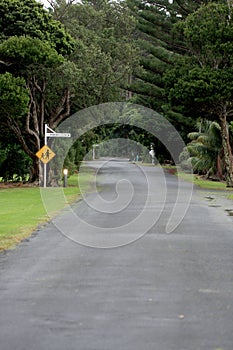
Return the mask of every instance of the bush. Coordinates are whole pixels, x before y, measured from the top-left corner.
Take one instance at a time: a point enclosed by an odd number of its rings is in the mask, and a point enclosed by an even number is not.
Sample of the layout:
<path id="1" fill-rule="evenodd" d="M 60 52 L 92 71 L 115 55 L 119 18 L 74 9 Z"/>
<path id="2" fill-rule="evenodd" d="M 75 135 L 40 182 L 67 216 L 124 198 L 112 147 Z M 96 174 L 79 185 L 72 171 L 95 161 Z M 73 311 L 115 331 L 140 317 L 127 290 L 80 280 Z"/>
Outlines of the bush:
<path id="1" fill-rule="evenodd" d="M 9 147 L 4 150 L 0 150 L 0 176 L 4 182 L 14 181 L 16 182 L 21 181 L 26 182 L 28 179 L 29 169 L 32 163 L 31 159 L 20 149 L 20 146 L 16 145 L 10 145 Z"/>

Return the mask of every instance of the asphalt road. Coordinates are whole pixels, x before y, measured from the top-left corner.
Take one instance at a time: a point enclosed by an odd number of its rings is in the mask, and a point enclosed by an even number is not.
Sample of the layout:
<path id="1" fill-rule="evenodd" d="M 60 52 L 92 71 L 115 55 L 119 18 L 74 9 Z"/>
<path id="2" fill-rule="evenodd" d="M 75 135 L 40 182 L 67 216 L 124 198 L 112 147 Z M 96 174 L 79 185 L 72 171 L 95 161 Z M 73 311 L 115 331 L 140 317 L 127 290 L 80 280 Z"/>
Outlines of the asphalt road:
<path id="1" fill-rule="evenodd" d="M 128 162 L 111 161 L 104 164 L 95 161 L 95 167 L 102 167 L 98 172 L 98 184 L 102 189 L 101 196 L 91 193 L 82 201 L 71 207 L 73 215 L 66 210 L 52 222 L 32 235 L 30 239 L 23 242 L 14 249 L 0 255 L 0 350 L 217 350 L 233 350 L 233 240 L 232 219 L 225 210 L 233 208 L 233 203 L 225 199 L 224 195 L 195 189 L 186 215 L 174 231 L 167 234 L 166 227 L 177 199 L 177 178 L 166 173 L 166 179 L 158 167 L 141 168 Z M 177 216 L 181 215 L 189 199 L 190 186 L 182 181 Z M 116 188 L 116 182 L 121 179 L 126 179 Z M 146 207 L 145 213 L 140 218 L 140 212 Z M 149 180 L 150 185 L 149 193 L 146 189 Z M 86 235 L 84 222 L 88 222 Z M 142 232 L 144 227 L 149 232 Z"/>

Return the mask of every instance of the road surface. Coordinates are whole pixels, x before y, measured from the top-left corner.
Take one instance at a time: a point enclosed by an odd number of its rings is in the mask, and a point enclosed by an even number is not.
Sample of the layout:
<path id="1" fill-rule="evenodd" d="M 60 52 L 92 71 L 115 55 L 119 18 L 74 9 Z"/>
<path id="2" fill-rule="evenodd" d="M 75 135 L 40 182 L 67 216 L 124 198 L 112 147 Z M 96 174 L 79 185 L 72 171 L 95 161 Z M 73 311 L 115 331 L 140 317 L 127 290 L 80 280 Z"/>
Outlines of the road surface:
<path id="1" fill-rule="evenodd" d="M 177 178 L 166 173 L 165 185 L 159 167 L 144 167 L 144 173 L 137 165 L 121 161 L 109 161 L 104 164 L 94 162 L 96 167 L 101 166 L 98 175 L 99 184 L 102 189 L 101 198 L 91 192 L 86 202 L 82 201 L 72 207 L 73 213 L 80 213 L 82 221 L 88 220 L 92 227 L 102 227 L 104 235 L 99 230 L 95 237 L 89 232 L 85 242 L 85 232 L 80 232 L 70 240 L 67 236 L 72 233 L 60 232 L 57 227 L 71 214 L 65 211 L 57 218 L 12 250 L 0 254 L 0 350 L 184 350 L 233 350 L 233 240 L 232 219 L 225 210 L 233 208 L 233 203 L 226 200 L 223 195 L 195 189 L 187 213 L 178 227 L 172 233 L 166 233 L 166 225 L 177 197 Z M 135 227 L 129 226 L 127 232 L 125 225 L 137 218 L 141 209 L 146 206 L 146 200 L 150 195 L 150 202 L 144 217 L 146 226 L 151 215 L 155 216 L 157 221 L 149 228 L 147 233 L 134 232 Z M 121 183 L 123 189 L 120 194 L 134 194 L 130 204 L 125 202 L 127 195 L 123 196 L 122 203 L 124 210 L 117 211 L 114 207 L 114 199 L 117 200 L 116 183 L 121 178 L 132 180 L 134 192 L 127 181 Z M 183 195 L 180 199 L 185 207 L 190 191 L 189 184 L 182 182 Z M 97 206 L 102 197 L 102 213 L 91 207 L 90 202 Z M 146 187 L 148 177 L 154 187 L 147 194 Z M 66 225 L 71 227 L 76 225 L 75 219 L 70 218 Z M 164 207 L 160 210 L 164 201 L 164 185 L 168 191 Z M 102 249 L 93 247 L 100 245 L 119 246 Z M 111 230 L 121 226 L 125 229 L 121 232 Z M 108 200 L 106 208 L 104 202 Z"/>

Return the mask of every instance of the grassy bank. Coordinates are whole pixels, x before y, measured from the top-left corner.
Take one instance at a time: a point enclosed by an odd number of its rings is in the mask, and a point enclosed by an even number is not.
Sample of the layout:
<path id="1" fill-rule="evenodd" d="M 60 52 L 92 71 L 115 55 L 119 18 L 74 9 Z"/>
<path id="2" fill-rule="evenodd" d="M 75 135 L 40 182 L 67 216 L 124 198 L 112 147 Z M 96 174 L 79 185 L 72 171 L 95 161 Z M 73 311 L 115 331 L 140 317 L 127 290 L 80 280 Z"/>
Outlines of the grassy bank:
<path id="1" fill-rule="evenodd" d="M 194 184 L 195 185 L 202 188 L 216 190 L 233 190 L 226 187 L 226 183 L 224 182 L 214 181 L 203 179 L 203 178 L 196 175 L 189 174 L 183 173 L 179 173 L 179 176 L 184 180 L 188 181 L 192 181 Z"/>
<path id="2" fill-rule="evenodd" d="M 49 218 L 43 205 L 40 193 L 40 189 L 37 187 L 15 187 L 11 188 L 0 188 L 0 251 L 8 249 L 27 237 L 40 225 L 47 222 Z M 81 197 L 80 193 L 80 189 L 78 185 L 78 175 L 73 175 L 68 180 L 68 187 L 64 188 L 64 193 L 66 197 L 66 201 L 69 203 L 73 202 Z M 90 184 L 93 176 L 91 172 L 83 172 L 79 180 L 81 185 L 82 191 L 86 191 L 90 188 Z"/>
<path id="3" fill-rule="evenodd" d="M 171 174 L 176 175 L 177 175 L 181 178 L 186 181 L 193 182 L 193 184 L 199 187 L 204 189 L 215 190 L 220 190 L 233 191 L 233 189 L 231 188 L 227 188 L 225 182 L 215 181 L 207 180 L 200 176 L 193 174 L 186 173 L 182 171 L 177 172 L 177 168 L 174 166 L 163 166 L 164 169 Z"/>

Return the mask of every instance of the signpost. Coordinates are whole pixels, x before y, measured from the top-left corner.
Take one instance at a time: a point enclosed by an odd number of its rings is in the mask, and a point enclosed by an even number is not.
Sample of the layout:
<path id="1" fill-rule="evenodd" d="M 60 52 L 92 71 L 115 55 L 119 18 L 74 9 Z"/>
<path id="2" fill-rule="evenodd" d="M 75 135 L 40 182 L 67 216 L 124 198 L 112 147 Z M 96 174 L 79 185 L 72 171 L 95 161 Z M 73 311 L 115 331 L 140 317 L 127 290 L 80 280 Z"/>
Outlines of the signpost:
<path id="1" fill-rule="evenodd" d="M 44 145 L 36 154 L 37 157 L 43 162 L 44 166 L 44 188 L 46 188 L 47 180 L 47 172 L 47 164 L 55 155 L 55 154 L 47 145 L 47 141 L 48 137 L 53 137 L 58 138 L 56 137 L 70 138 L 72 134 L 68 133 L 57 133 L 45 124 L 45 138 Z"/>

